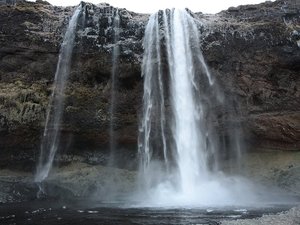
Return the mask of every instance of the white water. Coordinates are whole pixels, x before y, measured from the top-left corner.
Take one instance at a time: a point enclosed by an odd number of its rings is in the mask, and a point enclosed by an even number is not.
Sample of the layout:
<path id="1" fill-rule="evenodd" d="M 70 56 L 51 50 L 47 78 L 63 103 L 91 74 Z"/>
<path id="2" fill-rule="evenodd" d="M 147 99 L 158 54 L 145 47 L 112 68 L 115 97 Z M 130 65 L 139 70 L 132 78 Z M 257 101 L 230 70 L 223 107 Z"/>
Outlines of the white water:
<path id="1" fill-rule="evenodd" d="M 200 105 L 200 111 L 198 111 L 197 106 L 199 104 L 193 96 L 193 82 L 195 74 L 194 73 L 191 44 L 188 35 L 190 31 L 189 28 L 195 25 L 190 16 L 183 10 L 174 10 L 171 21 L 171 31 L 168 35 L 167 40 L 168 39 L 167 43 L 170 43 L 170 49 L 168 52 L 168 58 L 170 70 L 171 82 L 171 96 L 172 110 L 174 114 L 174 119 L 175 123 L 173 129 L 173 133 L 178 156 L 177 162 L 179 169 L 179 182 L 182 193 L 189 194 L 194 194 L 199 181 L 203 182 L 203 179 L 206 179 L 208 173 L 206 164 L 207 160 L 205 149 L 204 136 L 201 132 L 200 125 L 203 119 L 202 106 Z M 192 29 L 191 32 L 197 32 L 197 29 Z"/>
<path id="2" fill-rule="evenodd" d="M 61 121 L 63 113 L 64 103 L 65 98 L 64 95 L 65 87 L 70 71 L 71 61 L 75 38 L 77 23 L 80 13 L 82 9 L 81 4 L 75 11 L 69 22 L 60 51 L 59 57 L 56 70 L 55 76 L 54 85 L 48 109 L 41 147 L 40 156 L 35 177 L 35 182 L 41 182 L 47 178 L 50 171 L 52 167 L 53 162 L 57 149 L 59 145 L 60 137 L 60 131 Z"/>
<path id="3" fill-rule="evenodd" d="M 214 108 L 215 105 L 225 107 L 224 98 L 217 86 L 205 62 L 200 48 L 199 23 L 185 10 L 174 9 L 157 12 L 151 16 L 146 28 L 144 40 L 144 55 L 142 69 L 144 80 L 143 113 L 140 126 L 139 145 L 139 152 L 141 160 L 139 181 L 141 193 L 148 193 L 149 199 L 144 198 L 145 205 L 150 204 L 167 206 L 188 205 L 228 205 L 249 203 L 257 200 L 251 193 L 252 186 L 244 179 L 225 176 L 220 169 L 220 156 L 223 151 L 232 153 L 239 156 L 239 140 L 234 136 L 228 138 L 228 143 L 224 144 L 216 132 L 215 125 L 218 113 Z"/>

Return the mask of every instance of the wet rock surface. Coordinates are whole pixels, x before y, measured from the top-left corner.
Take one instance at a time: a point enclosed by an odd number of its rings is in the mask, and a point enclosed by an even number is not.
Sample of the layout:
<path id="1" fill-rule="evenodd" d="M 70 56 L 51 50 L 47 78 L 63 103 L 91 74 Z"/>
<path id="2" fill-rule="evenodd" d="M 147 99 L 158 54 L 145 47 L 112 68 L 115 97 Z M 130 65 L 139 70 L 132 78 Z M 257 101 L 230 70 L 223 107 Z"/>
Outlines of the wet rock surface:
<path id="1" fill-rule="evenodd" d="M 244 155 L 244 158 L 242 163 L 243 173 L 244 176 L 250 178 L 253 182 L 267 186 L 272 187 L 278 188 L 290 194 L 295 196 L 295 198 L 299 198 L 300 194 L 300 178 L 299 180 L 300 168 L 299 164 L 300 158 L 300 154 L 298 151 L 286 152 L 276 151 L 272 151 L 264 149 L 260 149 L 259 151 L 252 152 Z"/>
<path id="2" fill-rule="evenodd" d="M 55 166 L 47 179 L 42 185 L 45 192 L 38 195 L 41 200 L 64 200 L 81 199 L 97 201 L 102 201 L 121 200 L 126 197 L 130 196 L 137 190 L 136 179 L 138 174 L 135 170 L 121 169 L 104 166 L 98 161 L 94 162 L 92 156 L 88 162 L 84 156 L 77 156 L 61 155 L 59 159 L 55 162 Z M 299 165 L 300 153 L 295 151 L 291 153 L 287 152 L 259 150 L 261 151 L 250 153 L 244 156 L 244 160 L 241 167 L 232 167 L 230 161 L 225 163 L 224 172 L 228 173 L 239 170 L 244 178 L 249 178 L 249 184 L 254 186 L 263 193 L 274 193 L 276 204 L 295 204 L 299 204 L 300 200 L 300 181 L 299 177 L 300 169 Z M 38 184 L 34 182 L 34 173 L 29 171 L 25 172 L 20 172 L 20 167 L 17 168 L 0 170 L 0 203 L 23 202 L 29 202 L 37 199 L 39 189 Z M 256 205 L 264 204 L 264 194 Z M 104 156 L 94 155 L 97 160 L 102 159 Z"/>
<path id="3" fill-rule="evenodd" d="M 0 170 L 0 203 L 27 202 L 38 200 L 42 200 L 50 201 L 55 200 L 90 199 L 94 201 L 107 201 L 115 198 L 122 199 L 123 195 L 127 196 L 135 190 L 135 180 L 138 173 L 128 170 L 109 167 L 97 166 L 81 162 L 77 159 L 71 163 L 58 167 L 52 171 L 47 180 L 41 184 L 34 182 L 34 174 L 27 172 L 22 172 L 10 170 Z"/>
<path id="4" fill-rule="evenodd" d="M 300 150 L 300 83 L 299 79 L 300 63 L 300 4 L 295 0 L 277 1 L 256 5 L 242 6 L 226 10 L 214 15 L 196 13 L 192 14 L 199 22 L 200 41 L 204 56 L 216 80 L 224 91 L 224 95 L 231 106 L 226 112 L 222 112 L 224 118 L 231 121 L 232 127 L 241 122 L 246 143 L 255 149 L 264 147 L 281 150 Z M 75 7 L 56 7 L 39 0 L 37 3 L 21 2 L 14 6 L 8 5 L 0 5 L 0 150 L 0 168 L 13 167 L 15 159 L 20 159 L 20 169 L 25 167 L 29 171 L 33 171 L 39 148 L 49 99 L 51 92 L 59 50 L 66 27 Z M 94 5 L 89 3 L 83 3 L 84 9 L 79 21 L 70 77 L 67 88 L 60 150 L 61 154 L 68 153 L 70 157 L 88 152 L 103 152 L 105 159 L 109 141 L 109 113 L 111 84 L 112 50 L 114 43 L 113 16 L 117 9 L 107 4 Z M 117 146 L 123 146 L 119 161 L 125 168 L 128 160 L 135 160 L 139 116 L 142 102 L 143 82 L 141 75 L 141 64 L 143 51 L 142 42 L 144 31 L 149 15 L 139 14 L 123 9 L 118 9 L 121 21 L 120 32 L 120 69 L 116 94 L 117 102 L 114 128 L 116 133 Z M 232 118 L 233 113 L 239 112 L 240 117 Z M 231 129 L 220 125 L 219 130 Z M 122 163 L 122 154 L 126 156 Z"/>

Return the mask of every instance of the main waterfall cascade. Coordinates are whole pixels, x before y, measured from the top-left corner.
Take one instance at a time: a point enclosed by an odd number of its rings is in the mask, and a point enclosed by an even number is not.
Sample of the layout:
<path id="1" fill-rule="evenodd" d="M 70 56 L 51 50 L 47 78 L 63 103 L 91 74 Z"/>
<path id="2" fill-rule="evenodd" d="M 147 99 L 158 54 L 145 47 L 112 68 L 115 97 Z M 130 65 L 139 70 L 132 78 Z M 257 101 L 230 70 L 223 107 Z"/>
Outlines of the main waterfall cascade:
<path id="1" fill-rule="evenodd" d="M 240 144 L 237 135 L 230 135 L 229 133 L 217 134 L 216 123 L 221 123 L 222 114 L 228 103 L 219 89 L 204 60 L 200 47 L 200 36 L 198 26 L 202 26 L 187 10 L 174 9 L 161 11 L 152 15 L 146 27 L 144 42 L 144 55 L 142 67 L 142 75 L 144 79 L 143 114 L 140 125 L 139 141 L 140 171 L 139 181 L 141 192 L 149 194 L 149 204 L 173 205 L 192 204 L 202 205 L 213 204 L 230 204 L 241 203 L 246 197 L 245 191 L 249 193 L 250 186 L 234 177 L 227 177 L 223 175 L 220 161 L 224 161 L 224 153 L 234 155 L 237 163 L 240 152 Z M 238 133 L 238 129 L 231 132 Z"/>
<path id="2" fill-rule="evenodd" d="M 59 144 L 60 138 L 60 127 L 63 113 L 64 103 L 65 98 L 64 93 L 66 84 L 70 71 L 71 61 L 75 38 L 77 23 L 80 14 L 82 10 L 81 3 L 75 11 L 69 22 L 69 24 L 64 37 L 60 52 L 56 70 L 54 82 L 53 89 L 47 114 L 46 120 L 41 147 L 40 156 L 35 177 L 35 182 L 41 182 L 47 178 L 50 171 L 52 167 L 53 161 Z"/>

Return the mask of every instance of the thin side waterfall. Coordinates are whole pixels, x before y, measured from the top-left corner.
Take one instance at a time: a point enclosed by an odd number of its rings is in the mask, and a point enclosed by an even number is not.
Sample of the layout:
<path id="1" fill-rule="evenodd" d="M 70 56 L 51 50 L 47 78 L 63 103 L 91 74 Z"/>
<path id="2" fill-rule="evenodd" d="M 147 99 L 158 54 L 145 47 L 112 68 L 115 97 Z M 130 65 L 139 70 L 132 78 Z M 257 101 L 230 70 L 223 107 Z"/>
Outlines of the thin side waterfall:
<path id="1" fill-rule="evenodd" d="M 117 76 L 119 69 L 119 53 L 120 55 L 119 42 L 118 44 L 120 33 L 120 18 L 118 9 L 117 9 L 113 18 L 114 43 L 112 58 L 112 62 L 111 83 L 111 97 L 109 113 L 110 113 L 110 126 L 109 130 L 110 138 L 109 142 L 110 146 L 110 160 L 109 164 L 113 164 L 114 160 L 115 153 L 116 147 L 116 139 L 114 130 L 115 120 L 115 116 L 116 96 L 117 80 Z"/>
<path id="2" fill-rule="evenodd" d="M 221 123 L 222 113 L 227 106 L 224 96 L 218 87 L 205 62 L 200 46 L 200 35 L 198 27 L 203 25 L 185 10 L 174 9 L 161 11 L 150 16 L 145 32 L 144 43 L 144 55 L 142 67 L 142 75 L 144 79 L 143 112 L 140 124 L 138 141 L 140 160 L 140 171 L 139 182 L 142 193 L 148 193 L 150 202 L 165 204 L 231 204 L 242 201 L 238 195 L 239 191 L 245 187 L 238 179 L 225 177 L 221 170 L 221 163 L 224 152 L 230 152 L 236 160 L 240 153 L 238 137 L 228 133 L 220 135 L 217 131 L 216 124 Z M 222 136 L 226 137 L 226 142 L 222 142 Z M 230 182 L 231 187 L 227 188 Z M 239 130 L 234 130 L 234 134 Z"/>
<path id="3" fill-rule="evenodd" d="M 60 137 L 60 129 L 63 112 L 64 104 L 65 96 L 64 98 L 65 87 L 70 71 L 71 61 L 75 38 L 76 32 L 77 22 L 82 9 L 81 3 L 74 13 L 69 22 L 60 51 L 58 62 L 56 70 L 54 82 L 53 89 L 48 109 L 41 147 L 40 156 L 35 177 L 35 182 L 39 183 L 46 179 L 52 167 L 53 161 L 57 150 L 59 145 Z"/>

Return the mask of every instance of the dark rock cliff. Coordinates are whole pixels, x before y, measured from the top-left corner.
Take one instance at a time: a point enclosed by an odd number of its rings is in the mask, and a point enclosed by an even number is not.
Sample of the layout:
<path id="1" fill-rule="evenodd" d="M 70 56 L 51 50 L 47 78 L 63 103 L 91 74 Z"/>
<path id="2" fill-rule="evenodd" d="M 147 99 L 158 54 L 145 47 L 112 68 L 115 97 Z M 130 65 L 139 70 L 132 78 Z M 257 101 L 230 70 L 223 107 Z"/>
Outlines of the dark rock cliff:
<path id="1" fill-rule="evenodd" d="M 202 33 L 200 42 L 207 62 L 217 81 L 224 91 L 225 96 L 234 104 L 225 114 L 230 120 L 230 113 L 237 110 L 241 116 L 231 123 L 241 122 L 244 132 L 245 140 L 252 149 L 267 148 L 289 150 L 300 150 L 300 4 L 293 0 L 279 0 L 256 5 L 242 6 L 226 10 L 214 15 L 198 13 L 193 14 L 202 24 L 198 31 Z M 12 160 L 20 160 L 24 158 L 34 161 L 39 149 L 49 97 L 51 92 L 61 42 L 69 19 L 75 7 L 64 8 L 52 6 L 41 0 L 36 3 L 24 2 L 14 6 L 0 5 L 0 166 L 4 167 Z M 86 150 L 106 151 L 109 140 L 109 117 L 113 38 L 114 32 L 112 28 L 113 20 L 111 16 L 116 9 L 106 4 L 95 5 L 84 3 L 84 11 L 79 21 L 70 77 L 66 93 L 66 101 L 62 133 L 61 152 L 71 151 L 80 154 Z M 136 150 L 139 114 L 142 102 L 143 82 L 141 77 L 142 43 L 145 28 L 149 15 L 138 14 L 122 9 L 118 9 L 121 16 L 120 50 L 116 114 L 114 126 L 118 144 L 127 149 L 126 154 L 135 154 Z"/>
<path id="2" fill-rule="evenodd" d="M 261 4 L 231 8 L 207 19 L 209 24 L 207 34 L 204 38 L 203 48 L 206 59 L 213 71 L 218 77 L 227 93 L 232 93 L 237 99 L 242 112 L 242 123 L 248 137 L 256 146 L 283 149 L 299 149 L 300 131 L 300 117 L 299 113 L 300 99 L 299 85 L 300 59 L 300 4 L 295 1 L 276 1 Z"/>

